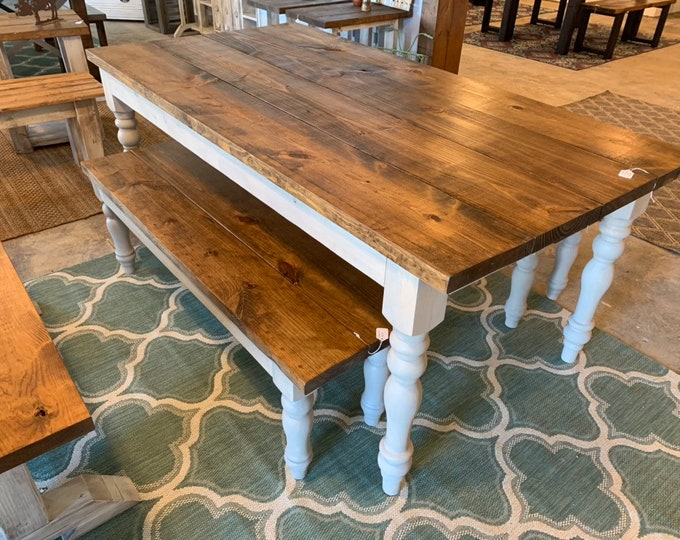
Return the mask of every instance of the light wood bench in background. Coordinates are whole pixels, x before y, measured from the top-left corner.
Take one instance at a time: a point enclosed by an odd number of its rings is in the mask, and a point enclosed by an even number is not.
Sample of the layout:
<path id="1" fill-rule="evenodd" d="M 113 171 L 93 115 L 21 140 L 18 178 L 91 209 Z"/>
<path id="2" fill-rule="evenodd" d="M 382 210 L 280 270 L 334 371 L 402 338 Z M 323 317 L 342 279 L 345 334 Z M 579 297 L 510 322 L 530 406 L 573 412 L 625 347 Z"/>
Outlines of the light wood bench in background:
<path id="1" fill-rule="evenodd" d="M 412 45 L 417 51 L 417 35 L 413 43 L 403 43 L 400 48 L 399 39 L 403 21 L 412 17 L 413 13 L 413 6 L 411 0 L 377 0 L 371 3 L 371 10 L 366 12 L 359 7 L 353 5 L 352 1 L 310 7 L 292 8 L 287 9 L 286 15 L 289 22 L 301 22 L 325 30 L 329 30 L 338 35 L 348 32 L 361 31 L 367 31 L 369 35 L 360 37 L 359 41 L 366 45 L 377 45 L 394 50 L 401 49 L 410 50 Z M 381 29 L 385 27 L 389 27 L 383 31 L 384 35 L 382 42 L 374 37 L 373 30 L 377 28 Z"/>
<path id="2" fill-rule="evenodd" d="M 66 120 L 69 140 L 76 163 L 85 160 L 103 156 L 103 134 L 96 102 L 96 98 L 103 96 L 102 85 L 88 73 L 80 72 L 0 80 L 0 129 L 16 130 L 14 134 L 15 138 L 27 138 L 14 148 L 19 153 L 24 153 L 33 149 L 25 127 L 29 125 Z"/>
<path id="3" fill-rule="evenodd" d="M 304 478 L 312 456 L 310 441 L 315 393 L 322 385 L 366 359 L 368 351 L 379 351 L 376 328 L 388 327 L 381 314 L 382 288 L 227 178 L 174 141 L 148 148 L 112 155 L 83 165 L 102 201 L 118 259 L 126 272 L 133 272 L 135 254 L 129 238 L 128 227 L 215 316 L 253 356 L 264 367 L 282 393 L 283 427 L 287 441 L 284 458 L 294 479 Z M 367 424 L 376 425 L 383 410 L 382 390 L 387 377 L 386 348 L 369 356 L 365 365 L 365 390 L 361 402 Z"/>
<path id="4" fill-rule="evenodd" d="M 91 417 L 58 352 L 4 249 L 0 243 L 0 297 L 5 307 L 0 322 L 0 423 L 2 434 L 0 438 L 0 531 L 7 539 L 48 540 L 75 531 L 74 539 L 134 505 L 139 499 L 133 485 L 127 477 L 86 475 L 75 478 L 41 495 L 24 463 L 92 431 L 94 427 Z"/>

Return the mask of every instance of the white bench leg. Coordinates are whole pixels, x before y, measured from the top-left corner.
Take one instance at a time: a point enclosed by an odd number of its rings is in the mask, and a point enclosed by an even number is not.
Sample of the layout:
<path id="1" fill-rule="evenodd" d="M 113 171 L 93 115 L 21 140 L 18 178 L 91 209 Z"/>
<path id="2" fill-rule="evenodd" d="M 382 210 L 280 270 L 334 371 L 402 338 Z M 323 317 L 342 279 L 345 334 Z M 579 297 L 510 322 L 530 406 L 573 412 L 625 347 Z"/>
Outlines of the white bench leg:
<path id="1" fill-rule="evenodd" d="M 130 232 L 128 228 L 106 204 L 102 204 L 102 210 L 106 218 L 106 225 L 114 244 L 115 256 L 126 274 L 134 273 L 135 267 L 135 252 L 130 239 Z"/>
<path id="2" fill-rule="evenodd" d="M 564 330 L 564 344 L 561 356 L 562 360 L 568 363 L 573 363 L 585 344 L 590 340 L 594 326 L 593 317 L 600 300 L 613 281 L 613 264 L 622 255 L 624 248 L 624 240 L 629 236 L 632 221 L 645 211 L 650 198 L 648 194 L 640 199 L 623 207 L 605 217 L 601 222 L 599 228 L 600 232 L 593 242 L 593 257 L 583 270 L 580 295 L 575 309 Z"/>
<path id="3" fill-rule="evenodd" d="M 306 474 L 309 465 L 312 459 L 311 434 L 313 423 L 313 408 L 316 392 L 313 393 L 298 400 L 294 401 L 282 395 L 281 401 L 283 409 L 282 420 L 283 427 L 286 438 L 286 445 L 284 457 L 292 476 L 297 480 L 303 479 Z"/>
<path id="4" fill-rule="evenodd" d="M 508 328 L 516 328 L 520 320 L 524 315 L 526 310 L 528 293 L 533 282 L 535 270 L 538 264 L 538 255 L 535 252 L 521 259 L 517 262 L 512 274 L 511 283 L 511 291 L 505 305 L 505 323 Z"/>
<path id="5" fill-rule="evenodd" d="M 387 354 L 389 347 L 386 347 L 378 352 L 368 356 L 364 363 L 363 369 L 364 377 L 364 391 L 361 397 L 361 405 L 364 415 L 364 420 L 367 425 L 376 427 L 384 410 L 384 389 L 389 373 L 387 366 Z"/>
<path id="6" fill-rule="evenodd" d="M 547 297 L 552 300 L 555 301 L 566 287 L 568 280 L 568 274 L 575 260 L 578 253 L 578 249 L 583 237 L 582 232 L 578 232 L 562 240 L 558 245 L 556 251 L 554 269 L 548 281 L 547 290 Z"/>

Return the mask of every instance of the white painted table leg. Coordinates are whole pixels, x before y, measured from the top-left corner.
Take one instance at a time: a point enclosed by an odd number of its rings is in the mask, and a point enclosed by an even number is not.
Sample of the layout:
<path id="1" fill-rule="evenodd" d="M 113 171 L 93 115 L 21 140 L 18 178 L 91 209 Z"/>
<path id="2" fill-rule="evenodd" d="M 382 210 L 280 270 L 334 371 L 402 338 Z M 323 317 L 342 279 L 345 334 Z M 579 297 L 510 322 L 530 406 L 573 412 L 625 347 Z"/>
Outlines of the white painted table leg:
<path id="1" fill-rule="evenodd" d="M 102 204 L 102 210 L 106 218 L 106 225 L 114 244 L 115 256 L 126 274 L 134 273 L 135 267 L 135 252 L 130 239 L 130 232 L 128 228 L 106 204 Z"/>
<path id="2" fill-rule="evenodd" d="M 368 356 L 364 363 L 363 369 L 364 379 L 364 391 L 361 398 L 361 404 L 364 415 L 365 423 L 370 426 L 377 426 L 381 416 L 384 411 L 384 389 L 389 373 L 387 366 L 387 356 L 389 348 L 385 348 L 374 354 Z"/>
<path id="3" fill-rule="evenodd" d="M 129 107 L 106 91 L 106 98 L 107 104 L 115 116 L 115 124 L 118 129 L 117 137 L 125 152 L 139 147 L 140 143 L 140 136 L 137 127 L 138 123 L 135 117 L 135 112 Z"/>
<path id="4" fill-rule="evenodd" d="M 390 337 L 391 346 L 388 355 L 388 366 L 391 374 L 386 383 L 384 396 L 387 418 L 386 434 L 381 441 L 378 460 L 383 479 L 383 490 L 389 495 L 395 495 L 399 492 L 403 478 L 411 468 L 413 449 L 410 434 L 413 421 L 422 401 L 422 387 L 419 379 L 426 369 L 429 340 L 428 334 L 409 336 L 394 329 Z"/>
<path id="5" fill-rule="evenodd" d="M 582 240 L 583 232 L 578 232 L 561 241 L 558 245 L 556 251 L 554 269 L 548 281 L 547 292 L 547 297 L 552 300 L 555 301 L 566 287 L 568 280 L 568 274 L 577 256 L 579 246 Z"/>
<path id="6" fill-rule="evenodd" d="M 445 319 L 447 295 L 434 289 L 388 260 L 386 268 L 383 304 L 383 314 L 393 326 L 387 360 L 390 375 L 385 385 L 386 433 L 381 441 L 378 460 L 383 480 L 383 490 L 389 495 L 396 495 L 400 490 L 402 481 L 411 467 L 413 448 L 410 438 L 411 426 L 421 403 L 422 391 L 419 379 L 426 367 L 429 341 L 428 332 Z"/>
<path id="7" fill-rule="evenodd" d="M 294 401 L 282 394 L 281 402 L 283 409 L 282 419 L 283 427 L 286 438 L 286 446 L 284 456 L 292 476 L 297 480 L 304 479 L 307 469 L 312 459 L 311 436 L 314 415 L 312 409 L 315 399 L 315 392 L 298 400 Z"/>
<path id="8" fill-rule="evenodd" d="M 538 264 L 538 255 L 535 252 L 519 260 L 516 264 L 512 274 L 510 294 L 505 305 L 505 323 L 508 328 L 516 328 L 520 320 L 525 315 L 527 304 L 527 298 L 534 278 L 535 270 Z"/>
<path id="9" fill-rule="evenodd" d="M 631 225 L 634 219 L 644 212 L 650 198 L 649 194 L 606 216 L 601 222 L 599 228 L 600 232 L 593 242 L 593 258 L 584 269 L 581 281 L 581 290 L 576 307 L 564 330 L 564 344 L 561 356 L 562 360 L 568 363 L 573 363 L 584 346 L 591 338 L 594 325 L 593 318 L 597 307 L 602 297 L 612 283 L 614 271 L 613 264 L 622 255 L 624 247 L 624 240 L 629 236 Z"/>

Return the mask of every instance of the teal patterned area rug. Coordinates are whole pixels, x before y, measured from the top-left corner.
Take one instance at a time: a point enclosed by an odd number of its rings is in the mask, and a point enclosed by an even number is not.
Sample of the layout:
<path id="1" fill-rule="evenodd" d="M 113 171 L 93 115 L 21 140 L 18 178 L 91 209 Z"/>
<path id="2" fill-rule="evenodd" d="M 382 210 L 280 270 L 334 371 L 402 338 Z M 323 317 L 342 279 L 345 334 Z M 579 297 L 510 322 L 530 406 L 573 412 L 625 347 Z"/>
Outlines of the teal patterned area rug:
<path id="1" fill-rule="evenodd" d="M 413 432 L 415 455 L 407 485 L 394 498 L 383 495 L 376 456 L 385 423 L 374 429 L 363 424 L 359 401 L 363 381 L 360 367 L 323 387 L 317 399 L 313 441 L 315 455 L 307 479 L 296 483 L 284 470 L 280 396 L 264 371 L 144 248 L 138 274 L 122 276 L 112 255 L 31 281 L 27 286 L 95 420 L 97 431 L 29 463 L 40 488 L 48 488 L 82 472 L 129 475 L 144 501 L 87 535 L 92 539 L 352 539 L 519 539 L 680 538 L 680 377 L 608 335 L 598 330 L 575 366 L 559 362 L 561 328 L 569 314 L 544 297 L 531 296 L 528 315 L 516 331 L 505 328 L 502 306 L 508 292 L 508 278 L 498 273 L 451 296 L 446 320 L 432 333 L 430 364 L 423 380 L 425 398 Z"/>

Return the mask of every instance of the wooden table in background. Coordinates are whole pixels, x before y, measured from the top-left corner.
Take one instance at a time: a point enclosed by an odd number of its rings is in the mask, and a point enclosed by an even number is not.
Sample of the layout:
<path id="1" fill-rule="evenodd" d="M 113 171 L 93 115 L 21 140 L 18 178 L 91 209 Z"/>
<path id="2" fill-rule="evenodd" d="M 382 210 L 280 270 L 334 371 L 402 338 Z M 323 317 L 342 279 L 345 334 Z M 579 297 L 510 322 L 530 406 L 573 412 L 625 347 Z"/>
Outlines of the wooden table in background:
<path id="1" fill-rule="evenodd" d="M 275 25 L 259 29 L 89 50 L 88 57 L 100 67 L 107 100 L 117 118 L 120 139 L 129 149 L 138 145 L 135 110 L 384 287 L 383 313 L 392 326 L 388 364 L 391 374 L 384 391 L 388 423 L 378 456 L 386 494 L 396 494 L 411 465 L 410 427 L 421 402 L 420 376 L 427 366 L 428 332 L 444 320 L 448 294 L 605 218 L 596 247 L 598 262 L 587 293 L 594 298 L 609 286 L 607 278 L 632 219 L 645 205 L 652 190 L 675 178 L 680 170 L 680 148 L 430 67 L 416 64 L 298 25 Z M 644 168 L 629 179 L 619 177 L 619 171 L 633 167 Z"/>
<path id="2" fill-rule="evenodd" d="M 9 56 L 6 49 L 8 42 L 27 41 L 34 41 L 40 43 L 49 38 L 54 38 L 57 42 L 66 71 L 73 72 L 84 72 L 89 70 L 82 39 L 83 36 L 91 36 L 89 27 L 73 10 L 59 10 L 59 20 L 53 22 L 37 25 L 33 16 L 26 16 L 18 17 L 12 13 L 0 14 L 0 79 L 13 78 Z M 63 129 L 58 134 L 51 133 L 29 138 L 28 130 L 24 128 L 18 128 L 10 130 L 13 145 L 18 152 L 30 152 L 34 145 L 69 141 Z"/>

